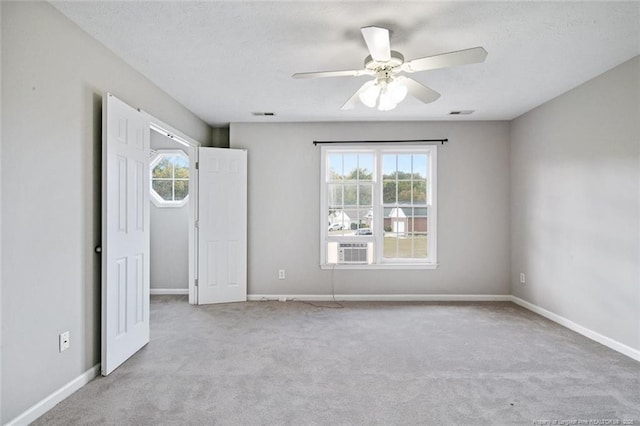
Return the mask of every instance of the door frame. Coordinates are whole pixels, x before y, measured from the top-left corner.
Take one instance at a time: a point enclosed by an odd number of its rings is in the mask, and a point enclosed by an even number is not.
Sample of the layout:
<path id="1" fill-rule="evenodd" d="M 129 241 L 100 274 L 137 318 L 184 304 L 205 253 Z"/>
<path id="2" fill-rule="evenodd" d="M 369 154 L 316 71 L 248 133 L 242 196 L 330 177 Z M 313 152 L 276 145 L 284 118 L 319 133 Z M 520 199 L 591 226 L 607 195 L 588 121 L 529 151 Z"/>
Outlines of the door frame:
<path id="1" fill-rule="evenodd" d="M 197 290 L 196 286 L 198 261 L 197 248 L 198 242 L 197 238 L 198 204 L 198 149 L 201 145 L 201 143 L 148 113 L 141 111 L 147 118 L 150 123 L 151 131 L 155 131 L 165 136 L 187 148 L 190 166 L 189 175 L 189 200 L 188 204 L 189 208 L 188 244 L 189 248 L 188 255 L 188 263 L 189 267 L 188 280 L 188 295 L 189 304 L 197 304 Z M 150 187 L 146 189 L 150 192 Z"/>

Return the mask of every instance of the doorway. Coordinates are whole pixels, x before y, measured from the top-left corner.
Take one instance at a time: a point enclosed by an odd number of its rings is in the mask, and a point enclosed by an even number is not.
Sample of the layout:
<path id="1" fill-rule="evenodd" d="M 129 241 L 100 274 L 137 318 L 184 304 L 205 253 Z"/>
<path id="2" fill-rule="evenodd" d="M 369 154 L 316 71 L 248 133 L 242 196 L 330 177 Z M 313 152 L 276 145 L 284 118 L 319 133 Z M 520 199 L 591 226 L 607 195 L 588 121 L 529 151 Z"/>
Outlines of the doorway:
<path id="1" fill-rule="evenodd" d="M 195 286 L 196 272 L 196 237 L 195 232 L 197 216 L 197 167 L 199 142 L 180 135 L 169 126 L 150 116 L 150 188 L 150 295 L 188 295 L 190 304 L 197 304 L 197 294 Z"/>
<path id="2" fill-rule="evenodd" d="M 245 150 L 200 147 L 200 143 L 182 134 L 149 114 L 128 105 L 111 94 L 105 93 L 103 100 L 102 263 L 102 348 L 101 367 L 103 375 L 107 375 L 149 342 L 150 263 L 151 251 L 150 217 L 152 185 L 151 155 L 158 157 L 153 160 L 155 165 L 171 158 L 170 154 L 164 157 L 151 150 L 151 132 L 162 136 L 156 143 L 177 143 L 183 148 L 173 150 L 175 160 L 170 172 L 159 170 L 155 191 L 159 201 L 188 206 L 188 234 L 187 241 L 188 263 L 188 291 L 190 304 L 201 304 L 246 301 L 247 231 L 247 154 Z M 188 185 L 183 176 L 188 164 Z M 181 171 L 176 174 L 176 165 Z"/>
<path id="3" fill-rule="evenodd" d="M 189 291 L 189 253 L 192 248 L 189 241 L 189 227 L 194 226 L 190 211 L 190 204 L 195 195 L 189 192 L 189 181 L 194 178 L 190 172 L 190 163 L 189 146 L 180 143 L 152 127 L 150 137 L 150 226 L 150 295 L 187 295 Z"/>

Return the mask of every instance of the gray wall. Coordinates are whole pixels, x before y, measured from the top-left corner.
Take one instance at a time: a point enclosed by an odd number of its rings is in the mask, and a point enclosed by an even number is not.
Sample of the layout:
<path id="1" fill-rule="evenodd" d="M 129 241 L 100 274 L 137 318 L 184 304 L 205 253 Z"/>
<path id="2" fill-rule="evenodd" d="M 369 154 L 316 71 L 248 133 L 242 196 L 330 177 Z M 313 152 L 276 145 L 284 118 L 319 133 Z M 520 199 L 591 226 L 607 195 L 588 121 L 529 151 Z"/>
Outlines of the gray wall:
<path id="1" fill-rule="evenodd" d="M 512 121 L 510 136 L 511 142 L 511 198 L 512 272 L 511 281 L 515 295 L 588 328 L 636 349 L 640 349 L 640 155 L 640 57 L 635 58 Z M 519 284 L 518 272 L 526 272 L 526 285 Z"/>
<path id="2" fill-rule="evenodd" d="M 229 127 L 213 127 L 212 130 L 212 146 L 222 148 L 229 148 L 229 142 L 230 144 L 229 138 L 230 134 Z"/>
<path id="3" fill-rule="evenodd" d="M 320 148 L 312 145 L 313 140 L 410 139 L 449 137 L 450 142 L 438 149 L 438 259 L 440 266 L 434 270 L 337 270 L 332 274 L 336 294 L 509 294 L 509 161 L 508 122 L 425 123 L 421 122 L 364 123 L 241 124 L 231 124 L 230 141 L 232 148 L 247 148 L 249 153 L 249 204 L 248 289 L 250 294 L 331 294 L 331 270 L 320 270 L 319 233 Z M 286 269 L 286 280 L 277 280 L 278 268 Z"/>
<path id="4" fill-rule="evenodd" d="M 150 216 L 150 248 L 151 252 L 150 263 L 150 288 L 155 289 L 188 289 L 188 249 L 189 203 L 179 207 L 158 207 L 151 201 Z M 187 150 L 181 145 L 167 137 L 152 130 L 151 135 L 151 148 L 158 150 L 166 149 L 181 150 L 188 156 Z"/>
<path id="5" fill-rule="evenodd" d="M 2 336 L 4 333 L 4 326 L 2 320 L 2 266 L 1 243 L 0 245 L 0 423 L 2 419 L 2 371 L 1 367 L 2 363 Z M 2 157 L 2 102 L 0 102 L 0 241 L 2 241 L 2 221 L 1 217 L 2 207 L 2 194 L 1 190 L 2 184 L 2 175 L 1 171 Z M 0 7 L 0 83 L 2 80 L 2 24 L 2 7 Z M 2 99 L 2 84 L 0 84 L 0 99 Z"/>
<path id="6" fill-rule="evenodd" d="M 640 170 L 638 134 L 640 67 L 638 57 L 512 122 L 416 123 L 232 124 L 230 146 L 249 149 L 249 292 L 256 294 L 329 294 L 333 275 L 319 268 L 319 149 L 310 144 L 313 139 L 383 139 L 447 137 L 452 141 L 439 149 L 438 269 L 407 271 L 335 271 L 333 280 L 337 294 L 508 294 L 512 290 L 516 295 L 635 348 L 640 348 Z M 8 421 L 99 362 L 100 318 L 100 263 L 92 248 L 100 243 L 101 93 L 107 90 L 177 128 L 206 145 L 211 145 L 212 129 L 45 3 L 0 2 L 2 110 L 0 157 L 1 255 L 1 423 Z M 58 354 L 57 335 L 68 329 L 71 333 L 71 349 Z M 516 282 L 519 271 L 528 273 L 525 287 Z M 287 280 L 276 280 L 278 268 L 287 269 Z M 512 257 L 509 263 L 510 218 Z"/>
<path id="7" fill-rule="evenodd" d="M 151 289 L 188 289 L 188 240 L 189 208 L 188 204 L 181 207 L 158 207 L 151 203 L 150 215 L 151 231 L 150 284 Z"/>
<path id="8" fill-rule="evenodd" d="M 1 2 L 2 58 L 2 239 L 2 423 L 8 421 L 99 362 L 100 330 L 100 262 L 93 250 L 100 243 L 101 93 L 108 90 L 132 105 L 143 109 L 205 144 L 210 143 L 211 128 L 73 24 L 46 2 Z M 71 348 L 58 354 L 58 333 L 70 330 Z"/>

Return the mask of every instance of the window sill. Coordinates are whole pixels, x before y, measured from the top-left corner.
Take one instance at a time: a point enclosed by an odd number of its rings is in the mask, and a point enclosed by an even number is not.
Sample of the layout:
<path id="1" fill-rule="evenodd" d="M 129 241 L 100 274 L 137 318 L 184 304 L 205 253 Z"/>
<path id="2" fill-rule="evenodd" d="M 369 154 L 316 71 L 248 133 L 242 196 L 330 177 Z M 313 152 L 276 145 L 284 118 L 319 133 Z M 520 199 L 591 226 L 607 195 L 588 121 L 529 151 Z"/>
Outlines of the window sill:
<path id="1" fill-rule="evenodd" d="M 320 268 L 324 270 L 405 270 L 424 269 L 436 269 L 439 264 L 426 264 L 404 263 L 389 263 L 387 264 L 326 264 L 320 265 Z"/>

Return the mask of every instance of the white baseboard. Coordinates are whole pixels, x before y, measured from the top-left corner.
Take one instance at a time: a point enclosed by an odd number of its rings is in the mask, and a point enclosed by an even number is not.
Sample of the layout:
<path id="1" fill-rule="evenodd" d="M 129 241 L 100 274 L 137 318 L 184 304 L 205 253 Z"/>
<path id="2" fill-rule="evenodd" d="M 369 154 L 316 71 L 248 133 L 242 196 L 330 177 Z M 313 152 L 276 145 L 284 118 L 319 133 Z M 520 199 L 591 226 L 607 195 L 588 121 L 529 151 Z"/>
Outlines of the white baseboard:
<path id="1" fill-rule="evenodd" d="M 563 326 L 584 336 L 599 343 L 625 355 L 637 361 L 640 361 L 640 351 L 585 327 L 578 324 L 566 318 L 545 309 L 515 296 L 511 296 L 511 300 L 515 303 L 529 310 L 542 316 Z"/>
<path id="2" fill-rule="evenodd" d="M 76 378 L 66 384 L 37 403 L 15 418 L 7 423 L 6 426 L 18 426 L 27 425 L 37 419 L 63 400 L 95 378 L 100 373 L 100 365 L 99 363 L 94 366 Z"/>
<path id="3" fill-rule="evenodd" d="M 395 302 L 408 301 L 447 302 L 479 302 L 502 301 L 511 301 L 511 295 L 462 295 L 440 294 L 358 294 L 336 294 L 335 301 L 391 301 Z M 334 296 L 330 295 L 316 295 L 304 294 L 300 295 L 290 294 L 277 295 L 269 294 L 248 294 L 248 301 L 284 300 L 291 301 L 334 301 Z"/>
<path id="4" fill-rule="evenodd" d="M 189 294 L 189 290 L 188 288 L 182 289 L 164 289 L 156 288 L 158 289 L 151 288 L 150 291 L 150 295 L 187 295 Z"/>

